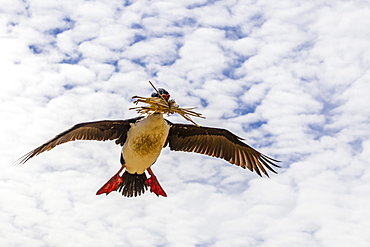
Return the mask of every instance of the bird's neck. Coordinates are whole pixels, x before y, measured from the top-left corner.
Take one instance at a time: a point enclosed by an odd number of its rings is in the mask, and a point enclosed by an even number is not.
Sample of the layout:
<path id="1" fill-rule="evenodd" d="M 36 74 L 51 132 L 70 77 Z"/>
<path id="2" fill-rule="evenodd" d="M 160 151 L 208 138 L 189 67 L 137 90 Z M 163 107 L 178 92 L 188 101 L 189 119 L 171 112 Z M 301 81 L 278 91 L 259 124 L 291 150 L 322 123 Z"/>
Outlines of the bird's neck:
<path id="1" fill-rule="evenodd" d="M 164 121 L 163 114 L 159 113 L 151 113 L 153 114 L 148 114 L 148 116 L 144 118 L 141 122 L 151 124 L 149 125 L 154 125 L 162 123 Z"/>

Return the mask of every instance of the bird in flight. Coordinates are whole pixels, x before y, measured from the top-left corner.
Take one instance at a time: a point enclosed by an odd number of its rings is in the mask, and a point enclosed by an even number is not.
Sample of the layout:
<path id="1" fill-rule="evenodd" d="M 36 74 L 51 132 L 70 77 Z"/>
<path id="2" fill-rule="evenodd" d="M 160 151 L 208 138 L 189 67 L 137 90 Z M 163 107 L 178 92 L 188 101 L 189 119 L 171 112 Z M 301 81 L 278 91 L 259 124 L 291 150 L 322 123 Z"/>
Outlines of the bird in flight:
<path id="1" fill-rule="evenodd" d="M 261 172 L 268 177 L 266 169 L 276 173 L 272 166 L 279 167 L 276 163 L 280 162 L 263 154 L 240 140 L 244 140 L 225 129 L 198 126 L 191 124 L 184 124 L 172 123 L 163 117 L 163 112 L 153 111 L 144 116 L 123 120 L 108 120 L 80 123 L 57 135 L 53 138 L 20 158 L 18 163 L 22 164 L 39 154 L 52 149 L 58 145 L 71 141 L 80 140 L 95 140 L 100 141 L 115 140 L 116 144 L 122 146 L 120 157 L 121 166 L 117 173 L 96 192 L 97 196 L 106 192 L 106 196 L 113 191 L 117 191 L 127 198 L 141 195 L 148 189 L 158 196 L 167 196 L 153 172 L 151 167 L 156 161 L 162 149 L 167 146 L 173 151 L 194 152 L 224 159 L 230 163 L 254 171 L 261 177 Z M 164 88 L 160 88 L 150 96 L 154 98 L 160 98 L 169 103 L 170 95 Z M 148 179 L 146 172 L 150 175 Z"/>

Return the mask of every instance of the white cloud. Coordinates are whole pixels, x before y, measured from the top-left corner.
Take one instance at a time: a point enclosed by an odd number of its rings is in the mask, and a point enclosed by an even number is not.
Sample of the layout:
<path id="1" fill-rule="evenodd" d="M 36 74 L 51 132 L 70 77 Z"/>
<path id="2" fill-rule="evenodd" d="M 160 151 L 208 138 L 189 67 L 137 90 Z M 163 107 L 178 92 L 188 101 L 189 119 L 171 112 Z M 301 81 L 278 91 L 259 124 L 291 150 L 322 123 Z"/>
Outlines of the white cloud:
<path id="1" fill-rule="evenodd" d="M 60 2 L 33 0 L 27 2 L 1 2 L 0 29 L 1 79 L 0 104 L 2 135 L 0 143 L 2 170 L 0 174 L 0 243 L 10 246 L 227 246 L 368 246 L 369 236 L 370 180 L 369 101 L 370 28 L 367 19 L 370 14 L 370 5 L 365 1 L 339 1 L 323 4 L 317 1 L 307 3 L 260 1 L 210 1 L 173 2 L 167 1 L 66 1 Z M 282 160 L 278 175 L 263 178 L 221 160 L 196 154 L 164 151 L 153 168 L 169 197 L 159 198 L 149 192 L 138 198 L 128 199 L 115 192 L 105 198 L 94 193 L 119 169 L 119 147 L 112 142 L 78 142 L 65 144 L 34 158 L 23 166 L 13 167 L 12 163 L 23 154 L 76 123 L 104 119 L 123 119 L 136 116 L 135 111 L 128 111 L 134 95 L 148 96 L 152 90 L 147 80 L 167 89 L 181 106 L 196 107 L 207 119 L 193 119 L 202 125 L 227 128 L 268 155 Z M 173 122 L 185 122 L 179 115 L 168 118 Z"/>

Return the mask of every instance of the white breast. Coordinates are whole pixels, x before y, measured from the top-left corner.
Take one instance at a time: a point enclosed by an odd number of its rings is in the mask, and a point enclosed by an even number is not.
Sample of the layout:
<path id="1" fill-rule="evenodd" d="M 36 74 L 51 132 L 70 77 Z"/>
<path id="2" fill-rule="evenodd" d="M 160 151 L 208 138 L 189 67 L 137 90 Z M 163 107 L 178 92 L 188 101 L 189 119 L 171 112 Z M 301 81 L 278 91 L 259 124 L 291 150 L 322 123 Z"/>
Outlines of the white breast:
<path id="1" fill-rule="evenodd" d="M 129 173 L 136 173 L 141 174 L 156 161 L 164 145 L 168 135 L 170 126 L 167 123 L 163 118 L 162 114 L 152 114 L 145 118 L 141 121 L 135 124 L 133 124 L 127 134 L 127 140 L 125 144 L 122 149 L 122 153 L 125 161 L 126 168 Z"/>

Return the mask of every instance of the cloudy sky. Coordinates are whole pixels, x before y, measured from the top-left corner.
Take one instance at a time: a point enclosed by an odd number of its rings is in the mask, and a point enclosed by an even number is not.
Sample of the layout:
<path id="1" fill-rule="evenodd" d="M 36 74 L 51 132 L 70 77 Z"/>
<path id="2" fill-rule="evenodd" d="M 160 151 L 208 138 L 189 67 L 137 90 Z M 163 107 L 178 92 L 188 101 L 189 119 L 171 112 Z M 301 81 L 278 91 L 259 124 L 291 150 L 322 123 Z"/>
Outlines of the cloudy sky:
<path id="1" fill-rule="evenodd" d="M 366 1 L 298 1 L 248 0 L 211 1 L 197 0 L 182 1 L 106 0 L 94 1 L 0 0 L 0 63 L 1 79 L 0 102 L 1 137 L 0 142 L 0 242 L 2 246 L 289 246 L 368 246 L 370 223 L 370 3 Z M 196 107 L 207 119 L 195 119 L 201 125 L 226 128 L 244 138 L 246 142 L 266 154 L 282 161 L 278 174 L 263 178 L 219 159 L 193 154 L 164 150 L 153 169 L 168 195 L 160 198 L 149 192 L 138 198 L 124 198 L 118 193 L 96 196 L 96 192 L 120 167 L 119 159 L 120 147 L 111 142 L 77 142 L 64 144 L 31 160 L 24 165 L 15 167 L 12 163 L 26 153 L 76 123 L 95 120 L 131 118 L 138 114 L 127 109 L 133 106 L 131 96 L 148 96 L 152 90 L 149 79 L 158 87 L 166 88 L 181 106 Z M 186 122 L 180 116 L 170 116 L 171 122 Z"/>

